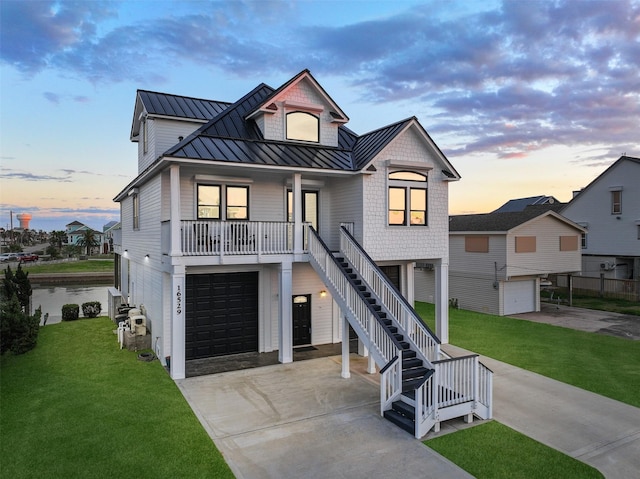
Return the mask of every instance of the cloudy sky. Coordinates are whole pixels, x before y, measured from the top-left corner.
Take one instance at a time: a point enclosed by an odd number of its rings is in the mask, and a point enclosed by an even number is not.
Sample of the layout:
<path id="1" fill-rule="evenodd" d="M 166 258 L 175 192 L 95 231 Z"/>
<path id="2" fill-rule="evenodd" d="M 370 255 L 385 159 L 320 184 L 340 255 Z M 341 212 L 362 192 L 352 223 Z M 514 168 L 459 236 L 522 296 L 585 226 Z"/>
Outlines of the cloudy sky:
<path id="1" fill-rule="evenodd" d="M 417 117 L 464 179 L 450 188 L 450 213 L 490 212 L 511 198 L 548 194 L 567 202 L 573 190 L 583 187 L 623 154 L 640 157 L 640 0 L 557 1 L 314 1 L 56 1 L 0 1 L 0 227 L 10 223 L 10 211 L 32 213 L 31 229 L 63 229 L 65 224 L 76 219 L 98 229 L 120 215 L 112 199 L 137 173 L 136 145 L 129 140 L 136 88 L 232 102 L 261 82 L 276 88 L 307 67 L 351 119 L 348 127 L 360 134 L 411 116 Z"/>

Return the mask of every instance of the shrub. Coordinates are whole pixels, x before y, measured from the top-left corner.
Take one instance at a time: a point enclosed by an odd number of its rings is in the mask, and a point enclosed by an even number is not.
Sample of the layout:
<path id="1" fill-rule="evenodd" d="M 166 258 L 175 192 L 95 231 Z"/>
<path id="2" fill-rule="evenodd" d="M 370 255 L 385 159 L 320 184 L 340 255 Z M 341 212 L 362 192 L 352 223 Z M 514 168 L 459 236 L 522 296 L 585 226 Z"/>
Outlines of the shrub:
<path id="1" fill-rule="evenodd" d="M 97 317 L 101 311 L 101 303 L 97 301 L 90 302 L 86 302 L 82 304 L 83 317 L 93 318 Z"/>
<path id="2" fill-rule="evenodd" d="M 32 349 L 36 346 L 38 337 L 41 314 L 41 308 L 37 308 L 34 315 L 27 314 L 23 311 L 15 293 L 11 299 L 2 299 L 0 309 L 0 355 L 9 350 L 16 354 L 22 354 Z"/>
<path id="3" fill-rule="evenodd" d="M 62 308 L 62 321 L 71 321 L 79 319 L 79 304 L 65 304 Z"/>

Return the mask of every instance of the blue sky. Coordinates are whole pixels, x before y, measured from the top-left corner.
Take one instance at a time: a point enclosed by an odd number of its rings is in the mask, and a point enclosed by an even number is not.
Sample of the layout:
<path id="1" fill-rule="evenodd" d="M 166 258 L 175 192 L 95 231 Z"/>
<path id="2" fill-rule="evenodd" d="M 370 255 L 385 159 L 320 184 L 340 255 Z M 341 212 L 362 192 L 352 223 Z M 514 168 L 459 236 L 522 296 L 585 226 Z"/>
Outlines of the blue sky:
<path id="1" fill-rule="evenodd" d="M 232 102 L 261 82 L 277 87 L 307 67 L 350 118 L 349 128 L 360 134 L 415 115 L 464 178 L 450 187 L 450 213 L 489 212 L 512 198 L 547 194 L 568 202 L 572 191 L 583 187 L 623 154 L 640 157 L 640 0 L 572 1 L 236 1 L 0 1 L 0 227 L 9 225 L 9 211 L 32 213 L 31 228 L 51 231 L 77 219 L 97 229 L 120 215 L 113 198 L 137 173 L 136 145 L 129 140 L 136 88 Z"/>

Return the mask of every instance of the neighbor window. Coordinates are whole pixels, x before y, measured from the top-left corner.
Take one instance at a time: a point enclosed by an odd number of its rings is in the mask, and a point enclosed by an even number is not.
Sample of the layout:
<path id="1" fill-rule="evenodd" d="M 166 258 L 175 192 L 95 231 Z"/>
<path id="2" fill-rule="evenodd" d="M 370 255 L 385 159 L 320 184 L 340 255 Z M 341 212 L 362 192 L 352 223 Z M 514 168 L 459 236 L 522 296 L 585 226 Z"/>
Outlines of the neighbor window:
<path id="1" fill-rule="evenodd" d="M 515 253 L 525 253 L 536 252 L 536 236 L 516 236 L 515 239 Z"/>
<path id="2" fill-rule="evenodd" d="M 389 182 L 388 197 L 388 225 L 401 225 L 422 226 L 427 225 L 427 175 L 410 171 L 396 171 L 390 173 L 388 177 Z"/>
<path id="3" fill-rule="evenodd" d="M 319 118 L 307 112 L 293 112 L 286 115 L 286 138 L 292 140 L 298 140 L 319 143 Z"/>
<path id="4" fill-rule="evenodd" d="M 133 229 L 135 230 L 139 229 L 139 218 L 140 214 L 139 197 L 137 193 L 136 193 L 132 195 L 133 213 Z"/>
<path id="5" fill-rule="evenodd" d="M 560 251 L 578 251 L 578 235 L 572 236 L 559 236 L 560 242 Z"/>
<path id="6" fill-rule="evenodd" d="M 245 220 L 249 218 L 248 203 L 248 194 L 249 188 L 246 186 L 227 186 L 223 188 L 221 185 L 198 185 L 197 190 L 197 211 L 198 219 L 230 219 Z M 224 218 L 221 216 L 224 210 Z"/>
<path id="7" fill-rule="evenodd" d="M 587 247 L 587 233 L 585 232 L 584 231 L 581 235 L 581 249 L 586 249 Z"/>
<path id="8" fill-rule="evenodd" d="M 620 190 L 614 190 L 616 191 L 611 191 L 611 214 L 621 214 L 621 195 L 622 191 Z"/>
<path id="9" fill-rule="evenodd" d="M 465 252 L 485 253 L 489 252 L 489 236 L 465 236 Z"/>

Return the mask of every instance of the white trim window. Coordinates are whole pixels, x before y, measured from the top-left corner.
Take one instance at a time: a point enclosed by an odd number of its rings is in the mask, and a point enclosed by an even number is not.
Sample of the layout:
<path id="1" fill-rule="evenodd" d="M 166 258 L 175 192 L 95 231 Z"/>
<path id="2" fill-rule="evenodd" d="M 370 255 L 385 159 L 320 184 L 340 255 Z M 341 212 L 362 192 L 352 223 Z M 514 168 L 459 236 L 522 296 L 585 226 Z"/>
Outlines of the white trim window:
<path id="1" fill-rule="evenodd" d="M 310 113 L 299 111 L 295 111 L 286 114 L 286 139 L 319 143 L 319 118 L 316 116 Z"/>
<path id="2" fill-rule="evenodd" d="M 249 220 L 249 186 L 197 184 L 197 219 L 204 219 Z"/>
<path id="3" fill-rule="evenodd" d="M 140 226 L 140 202 L 138 193 L 134 193 L 132 196 L 132 209 L 133 225 L 132 225 L 134 230 L 138 230 Z"/>
<path id="4" fill-rule="evenodd" d="M 426 174 L 412 171 L 401 170 L 390 172 L 388 176 L 388 224 L 391 226 L 426 226 L 428 223 L 428 198 L 427 193 L 428 179 Z"/>

